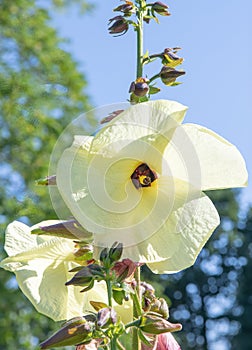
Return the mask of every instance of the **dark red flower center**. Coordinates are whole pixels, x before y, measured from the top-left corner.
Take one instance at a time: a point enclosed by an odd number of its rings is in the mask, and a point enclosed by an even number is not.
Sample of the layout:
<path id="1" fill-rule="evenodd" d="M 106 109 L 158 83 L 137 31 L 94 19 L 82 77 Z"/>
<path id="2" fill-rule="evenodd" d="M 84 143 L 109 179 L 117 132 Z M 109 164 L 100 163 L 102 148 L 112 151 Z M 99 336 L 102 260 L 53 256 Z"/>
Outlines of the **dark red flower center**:
<path id="1" fill-rule="evenodd" d="M 138 189 L 141 187 L 150 187 L 152 182 L 156 180 L 157 178 L 157 174 L 152 170 L 149 167 L 146 163 L 142 163 L 142 164 L 138 166 L 132 174 L 131 177 L 131 179 L 135 187 Z"/>

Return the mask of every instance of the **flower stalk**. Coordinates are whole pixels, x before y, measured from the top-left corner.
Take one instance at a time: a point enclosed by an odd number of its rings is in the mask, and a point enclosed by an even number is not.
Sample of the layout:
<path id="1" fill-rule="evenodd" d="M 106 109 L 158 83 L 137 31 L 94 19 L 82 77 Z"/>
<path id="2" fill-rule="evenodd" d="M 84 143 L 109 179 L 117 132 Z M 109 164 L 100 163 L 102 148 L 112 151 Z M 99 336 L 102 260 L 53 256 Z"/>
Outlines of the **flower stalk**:
<path id="1" fill-rule="evenodd" d="M 139 7 L 137 13 L 137 17 L 138 21 L 136 29 L 137 35 L 137 71 L 136 78 L 139 78 L 143 76 L 143 16 L 144 18 L 143 10 L 146 5 L 146 2 L 143 0 L 139 0 Z"/>

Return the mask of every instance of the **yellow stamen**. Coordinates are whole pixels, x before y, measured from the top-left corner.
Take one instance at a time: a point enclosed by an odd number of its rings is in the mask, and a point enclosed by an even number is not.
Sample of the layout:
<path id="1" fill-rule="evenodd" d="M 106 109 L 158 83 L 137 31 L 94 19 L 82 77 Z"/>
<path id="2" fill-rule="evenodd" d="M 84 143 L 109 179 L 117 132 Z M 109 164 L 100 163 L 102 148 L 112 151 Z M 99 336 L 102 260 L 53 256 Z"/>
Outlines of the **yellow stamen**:
<path id="1" fill-rule="evenodd" d="M 140 177 L 139 175 L 139 180 L 140 184 L 146 186 L 151 184 L 151 179 L 150 177 L 145 175 L 141 175 Z"/>

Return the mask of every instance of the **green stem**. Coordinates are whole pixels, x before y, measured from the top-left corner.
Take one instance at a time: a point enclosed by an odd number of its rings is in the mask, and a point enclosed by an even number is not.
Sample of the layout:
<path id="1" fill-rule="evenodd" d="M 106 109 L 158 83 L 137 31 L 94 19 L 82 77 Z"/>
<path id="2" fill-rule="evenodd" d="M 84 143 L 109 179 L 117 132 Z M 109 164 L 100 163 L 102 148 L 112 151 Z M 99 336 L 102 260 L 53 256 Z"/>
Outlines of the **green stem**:
<path id="1" fill-rule="evenodd" d="M 142 61 L 143 53 L 143 7 L 146 5 L 144 0 L 139 0 L 139 5 L 137 15 L 138 20 L 138 24 L 136 29 L 137 35 L 137 78 L 142 77 L 143 75 L 143 59 Z"/>
<path id="2" fill-rule="evenodd" d="M 140 289 L 141 279 L 141 267 L 139 267 L 141 266 L 137 267 L 135 273 L 136 287 L 136 291 L 138 298 L 140 306 L 141 304 L 141 293 Z"/>
<path id="3" fill-rule="evenodd" d="M 149 63 L 148 61 L 152 60 L 150 59 L 158 58 L 162 58 L 163 53 L 158 53 L 160 54 L 154 54 L 150 55 L 147 57 L 143 59 L 143 64 Z"/>
<path id="4" fill-rule="evenodd" d="M 106 280 L 107 289 L 108 299 L 108 303 L 109 307 L 112 307 L 112 287 L 111 282 L 109 278 L 109 276 Z"/>
<path id="5" fill-rule="evenodd" d="M 108 298 L 108 303 L 109 307 L 112 307 L 112 285 L 111 283 L 109 270 L 107 270 L 106 273 L 106 282 Z M 110 350 L 117 350 L 117 340 L 115 336 L 112 336 L 110 339 Z"/>
<path id="6" fill-rule="evenodd" d="M 110 349 L 113 350 L 117 350 L 117 342 L 115 337 L 113 337 L 112 339 L 111 337 L 110 345 Z"/>
<path id="7" fill-rule="evenodd" d="M 141 271 L 139 266 L 136 270 L 135 274 L 136 286 L 136 294 L 132 295 L 134 308 L 133 309 L 134 318 L 137 319 L 138 319 L 142 312 L 141 303 L 141 297 L 140 284 L 141 282 L 140 277 L 140 273 Z M 132 349 L 137 350 L 141 350 L 141 341 L 139 338 L 138 334 L 138 330 L 135 326 L 133 329 L 132 348 Z"/>
<path id="8" fill-rule="evenodd" d="M 160 78 L 160 73 L 159 73 L 157 74 L 156 74 L 149 79 L 149 83 L 150 83 L 155 80 L 159 78 Z"/>
<path id="9" fill-rule="evenodd" d="M 132 349 L 137 350 L 141 350 L 141 342 L 138 335 L 138 329 L 134 327 L 133 329 L 132 342 Z"/>
<path id="10" fill-rule="evenodd" d="M 133 321 L 125 325 L 125 329 L 129 328 L 130 327 L 138 327 L 140 324 L 140 320 L 136 320 L 134 321 Z"/>

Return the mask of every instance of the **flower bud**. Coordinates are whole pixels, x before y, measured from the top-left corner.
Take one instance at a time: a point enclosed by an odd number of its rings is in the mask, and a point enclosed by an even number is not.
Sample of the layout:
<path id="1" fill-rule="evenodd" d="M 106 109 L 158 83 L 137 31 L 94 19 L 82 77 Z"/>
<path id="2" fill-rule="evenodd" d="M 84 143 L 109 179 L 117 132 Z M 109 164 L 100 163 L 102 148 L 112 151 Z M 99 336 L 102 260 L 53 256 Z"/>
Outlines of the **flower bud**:
<path id="1" fill-rule="evenodd" d="M 176 85 L 176 79 L 182 75 L 186 74 L 185 73 L 185 72 L 181 70 L 181 71 L 176 70 L 173 68 L 167 66 L 163 66 L 160 73 L 160 77 L 163 83 L 168 86 Z"/>
<path id="2" fill-rule="evenodd" d="M 76 273 L 74 277 L 69 281 L 65 283 L 66 286 L 71 285 L 82 286 L 86 286 L 90 285 L 91 282 L 95 280 L 101 281 L 104 277 L 104 273 L 102 267 L 96 264 L 91 264 L 89 265 L 84 267 Z"/>
<path id="3" fill-rule="evenodd" d="M 93 322 L 89 322 L 83 317 L 77 317 L 65 323 L 65 325 L 58 331 L 45 341 L 40 344 L 40 349 L 49 349 L 53 347 L 61 347 L 65 346 L 76 345 L 83 342 L 86 342 L 92 339 L 92 336 L 95 325 Z"/>
<path id="4" fill-rule="evenodd" d="M 168 306 L 166 302 L 163 298 L 155 298 L 152 302 L 151 304 L 150 311 L 160 314 L 163 318 L 167 319 L 169 315 L 169 311 Z"/>
<path id="5" fill-rule="evenodd" d="M 85 264 L 90 264 L 90 260 L 92 259 L 93 255 L 93 247 L 92 245 L 80 242 L 75 242 L 75 247 L 74 256 L 77 258 L 74 260 L 81 262 L 85 262 Z"/>
<path id="6" fill-rule="evenodd" d="M 100 121 L 100 124 L 103 124 L 111 121 L 112 120 L 124 111 L 125 110 L 118 110 L 111 112 L 111 113 Z"/>
<path id="7" fill-rule="evenodd" d="M 146 95 L 149 90 L 148 80 L 145 78 L 140 77 L 142 78 L 137 78 L 136 81 L 131 83 L 130 87 L 129 92 L 131 92 L 135 95 L 139 97 L 147 96 Z"/>
<path id="8" fill-rule="evenodd" d="M 109 24 L 113 23 L 112 24 L 108 29 L 110 34 L 118 34 L 122 35 L 126 33 L 127 32 L 129 27 L 128 24 L 127 20 L 122 16 L 117 16 L 115 17 L 114 17 L 109 20 Z"/>
<path id="9" fill-rule="evenodd" d="M 123 246 L 122 243 L 115 242 L 112 246 L 109 251 L 109 256 L 111 263 L 112 263 L 119 260 L 121 258 L 123 250 Z"/>
<path id="10" fill-rule="evenodd" d="M 159 1 L 155 2 L 152 6 L 152 10 L 160 15 L 167 16 L 171 15 L 170 14 L 168 11 L 168 6 L 165 4 Z"/>
<path id="11" fill-rule="evenodd" d="M 141 317 L 140 328 L 142 331 L 151 334 L 159 334 L 163 333 L 170 332 L 178 331 L 182 329 L 182 325 L 180 324 L 173 324 L 161 317 L 151 313 L 147 313 Z"/>
<path id="12" fill-rule="evenodd" d="M 126 279 L 132 279 L 134 274 L 137 267 L 141 265 L 140 263 L 136 263 L 131 260 L 127 258 L 117 262 L 116 263 L 112 269 L 114 271 L 115 271 L 117 277 L 117 281 L 120 282 L 124 281 Z"/>
<path id="13" fill-rule="evenodd" d="M 125 0 L 125 4 L 121 5 L 120 5 L 113 10 L 114 11 L 116 11 L 123 12 L 125 17 L 131 16 L 134 12 L 135 14 L 135 8 L 133 2 Z"/>
<path id="14" fill-rule="evenodd" d="M 152 285 L 149 284 L 145 282 L 141 282 L 141 292 L 142 296 L 145 295 L 149 295 L 147 296 L 152 295 L 150 296 L 154 297 L 155 290 Z"/>
<path id="15" fill-rule="evenodd" d="M 99 258 L 101 262 L 104 266 L 108 266 L 106 265 L 109 264 L 109 248 L 105 248 L 100 252 L 100 256 Z"/>
<path id="16" fill-rule="evenodd" d="M 101 327 L 107 326 L 110 324 L 115 324 L 117 321 L 117 315 L 115 311 L 115 310 L 110 307 L 106 307 L 99 310 L 97 316 L 97 326 L 103 328 Z"/>
<path id="17" fill-rule="evenodd" d="M 166 48 L 162 54 L 162 63 L 165 67 L 166 66 L 174 68 L 179 65 L 182 64 L 183 60 L 184 59 L 176 55 L 176 50 L 180 49 L 178 48 L 173 48 L 175 49 L 167 48 Z"/>
<path id="18" fill-rule="evenodd" d="M 40 227 L 32 230 L 31 233 L 33 234 L 42 235 L 40 234 L 66 238 L 75 239 L 81 235 L 83 239 L 87 240 L 87 241 L 92 239 L 93 235 L 84 229 L 77 221 L 73 219 L 74 220 L 63 221 L 53 225 L 43 226 Z"/>

